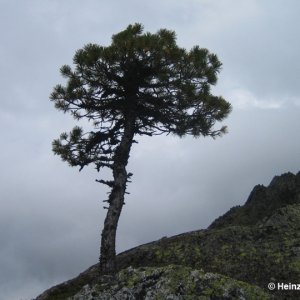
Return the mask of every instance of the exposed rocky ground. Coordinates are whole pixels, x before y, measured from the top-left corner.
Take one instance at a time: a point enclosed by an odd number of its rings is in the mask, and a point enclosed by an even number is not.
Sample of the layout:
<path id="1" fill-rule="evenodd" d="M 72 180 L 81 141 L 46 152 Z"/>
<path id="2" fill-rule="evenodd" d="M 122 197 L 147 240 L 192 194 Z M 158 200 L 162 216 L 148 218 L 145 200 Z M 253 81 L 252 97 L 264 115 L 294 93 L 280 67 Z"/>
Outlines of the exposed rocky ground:
<path id="1" fill-rule="evenodd" d="M 167 299 L 172 300 L 189 299 L 193 300 L 198 299 L 269 299 L 268 295 L 259 288 L 218 274 L 210 273 L 206 273 L 201 270 L 193 270 L 192 268 L 175 265 L 171 265 L 164 267 L 150 267 L 134 269 L 130 267 L 119 272 L 115 280 L 108 284 L 104 283 L 91 286 L 87 285 L 78 293 L 69 299 L 76 300 L 84 299 L 89 300 L 95 299 L 108 300 L 112 299 L 121 300 L 128 299 L 132 300 L 137 299 L 145 299 L 149 300 L 154 299 Z"/>
<path id="2" fill-rule="evenodd" d="M 120 271 L 115 278 L 102 278 L 101 283 L 97 278 L 97 265 L 93 266 L 74 279 L 52 288 L 39 296 L 36 300 L 51 299 L 160 299 L 273 299 L 300 299 L 300 291 L 268 291 L 267 287 L 269 282 L 280 283 L 300 283 L 300 172 L 296 175 L 289 173 L 275 177 L 267 188 L 259 185 L 254 188 L 244 206 L 235 207 L 212 223 L 208 229 L 191 232 L 157 241 L 131 249 L 118 255 L 118 265 Z"/>

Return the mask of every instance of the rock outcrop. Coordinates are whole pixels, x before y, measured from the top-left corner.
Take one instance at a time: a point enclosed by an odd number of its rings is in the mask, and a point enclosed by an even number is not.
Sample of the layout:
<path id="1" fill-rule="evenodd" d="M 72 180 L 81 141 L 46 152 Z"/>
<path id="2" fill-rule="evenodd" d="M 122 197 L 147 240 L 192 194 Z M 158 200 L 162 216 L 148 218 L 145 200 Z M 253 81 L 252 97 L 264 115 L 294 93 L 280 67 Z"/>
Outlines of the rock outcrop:
<path id="1" fill-rule="evenodd" d="M 218 274 L 206 273 L 201 270 L 193 270 L 192 268 L 175 265 L 170 265 L 165 267 L 156 267 L 152 268 L 148 267 L 135 269 L 130 267 L 119 272 L 114 280 L 94 285 L 86 285 L 75 295 L 69 298 L 69 300 L 128 300 L 143 299 L 147 300 L 158 299 L 178 300 L 189 299 L 193 300 L 202 299 L 260 299 L 269 299 L 269 295 L 259 288 Z"/>
<path id="2" fill-rule="evenodd" d="M 235 207 L 212 223 L 208 229 L 191 232 L 168 238 L 163 239 L 128 250 L 118 255 L 117 260 L 120 271 L 116 281 L 97 283 L 97 264 L 74 279 L 49 290 L 37 298 L 37 300 L 50 299 L 221 299 L 277 299 L 298 299 L 300 291 L 289 291 L 283 290 L 270 292 L 267 288 L 269 282 L 278 283 L 298 283 L 300 276 L 300 174 L 287 173 L 274 178 L 268 187 L 258 186 L 254 188 L 244 206 Z M 116 298 L 120 290 L 125 292 L 127 298 Z M 191 274 L 198 274 L 196 285 L 191 278 Z M 214 279 L 210 282 L 205 281 L 208 275 L 204 274 L 211 274 Z M 154 280 L 146 274 L 161 274 Z M 180 283 L 182 284 L 182 294 L 176 291 Z M 113 294 L 115 298 L 104 298 Z M 197 289 L 197 284 L 202 288 Z"/>

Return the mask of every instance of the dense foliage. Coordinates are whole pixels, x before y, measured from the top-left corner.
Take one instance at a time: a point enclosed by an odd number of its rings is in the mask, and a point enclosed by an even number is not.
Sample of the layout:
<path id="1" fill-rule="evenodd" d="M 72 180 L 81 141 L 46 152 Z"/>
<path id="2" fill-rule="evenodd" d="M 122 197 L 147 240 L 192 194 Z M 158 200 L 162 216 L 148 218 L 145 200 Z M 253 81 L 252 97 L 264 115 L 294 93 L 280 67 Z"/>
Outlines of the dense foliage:
<path id="1" fill-rule="evenodd" d="M 152 135 L 164 133 L 173 133 L 181 136 L 188 134 L 195 136 L 216 136 L 222 134 L 225 130 L 225 126 L 217 130 L 213 129 L 215 122 L 223 120 L 228 114 L 231 106 L 222 97 L 214 96 L 210 93 L 210 86 L 216 83 L 221 64 L 216 55 L 197 46 L 188 51 L 177 46 L 174 32 L 163 29 L 154 34 L 148 33 L 142 34 L 143 30 L 140 24 L 131 25 L 125 30 L 113 36 L 111 45 L 106 47 L 93 44 L 89 44 L 77 51 L 74 57 L 74 69 L 66 65 L 61 68 L 61 73 L 67 80 L 66 86 L 58 85 L 54 88 L 51 98 L 57 108 L 65 112 L 69 112 L 77 119 L 85 118 L 93 122 L 94 130 L 86 133 L 80 127 L 75 127 L 70 134 L 63 133 L 59 140 L 55 140 L 53 144 L 53 151 L 74 166 L 82 167 L 94 162 L 98 170 L 102 167 L 112 167 L 114 153 L 123 135 L 126 122 L 130 118 L 134 120 L 134 133 L 138 135 Z"/>

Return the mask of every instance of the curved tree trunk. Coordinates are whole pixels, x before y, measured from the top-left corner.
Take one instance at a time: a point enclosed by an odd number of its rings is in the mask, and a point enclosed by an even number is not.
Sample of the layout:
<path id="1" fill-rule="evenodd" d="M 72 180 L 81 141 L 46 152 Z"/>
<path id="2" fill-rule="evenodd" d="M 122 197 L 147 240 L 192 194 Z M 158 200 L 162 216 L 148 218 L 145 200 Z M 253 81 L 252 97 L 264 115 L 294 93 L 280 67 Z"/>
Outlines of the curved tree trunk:
<path id="1" fill-rule="evenodd" d="M 124 198 L 128 176 L 127 173 L 126 168 L 133 139 L 134 133 L 134 119 L 130 118 L 125 123 L 124 134 L 120 143 L 115 152 L 113 168 L 113 175 L 114 181 L 111 193 L 108 200 L 109 206 L 105 220 L 101 238 L 100 259 L 100 274 L 113 274 L 116 270 L 116 252 L 115 248 L 116 240 L 116 231 L 121 211 L 124 204 Z"/>

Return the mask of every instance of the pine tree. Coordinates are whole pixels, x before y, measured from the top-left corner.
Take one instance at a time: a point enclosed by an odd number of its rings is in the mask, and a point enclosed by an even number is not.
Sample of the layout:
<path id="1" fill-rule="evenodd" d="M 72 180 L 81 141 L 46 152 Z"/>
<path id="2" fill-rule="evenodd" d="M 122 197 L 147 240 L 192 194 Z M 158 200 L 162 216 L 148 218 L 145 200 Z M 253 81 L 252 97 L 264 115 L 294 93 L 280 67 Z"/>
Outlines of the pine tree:
<path id="1" fill-rule="evenodd" d="M 66 78 L 66 86 L 56 85 L 50 98 L 58 109 L 72 114 L 76 120 L 84 119 L 88 120 L 92 130 L 87 132 L 77 126 L 69 133 L 62 133 L 59 139 L 53 140 L 53 151 L 72 166 L 77 166 L 81 169 L 90 164 L 94 164 L 98 172 L 104 167 L 112 171 L 112 180 L 96 180 L 112 189 L 107 200 L 108 208 L 102 233 L 100 256 L 100 269 L 102 274 L 112 274 L 116 271 L 115 246 L 117 225 L 124 202 L 127 184 L 132 174 L 126 170 L 132 144 L 136 141 L 134 137 L 144 135 L 151 136 L 170 133 L 181 137 L 187 135 L 216 137 L 225 133 L 226 127 L 214 129 L 215 123 L 224 119 L 230 112 L 231 106 L 224 98 L 211 94 L 211 86 L 216 84 L 221 65 L 216 55 L 196 45 L 189 52 L 176 44 L 175 32 L 163 29 L 154 34 L 144 33 L 142 24 L 128 25 L 125 30 L 113 35 L 111 45 L 106 47 L 95 44 L 88 44 L 76 52 L 73 60 L 74 64 L 73 69 L 67 65 L 61 66 L 61 75 Z"/>

